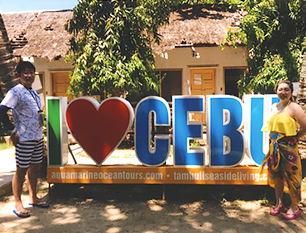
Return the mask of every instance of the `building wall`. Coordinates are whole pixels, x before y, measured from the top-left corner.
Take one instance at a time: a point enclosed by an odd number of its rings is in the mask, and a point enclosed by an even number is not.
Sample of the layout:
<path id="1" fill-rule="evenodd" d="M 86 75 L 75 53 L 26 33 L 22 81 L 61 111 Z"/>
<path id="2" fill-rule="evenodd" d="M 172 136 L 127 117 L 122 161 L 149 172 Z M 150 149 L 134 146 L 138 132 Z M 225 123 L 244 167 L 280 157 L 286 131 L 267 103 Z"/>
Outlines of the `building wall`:
<path id="1" fill-rule="evenodd" d="M 64 60 L 64 58 L 62 58 L 56 61 L 50 61 L 46 59 L 38 58 L 34 58 L 34 62 L 36 69 L 37 72 L 43 72 L 44 74 L 45 88 L 45 92 L 46 96 L 52 95 L 51 78 L 51 74 L 52 72 L 65 71 L 71 71 L 72 69 L 72 64 L 70 63 L 66 63 Z"/>
<path id="2" fill-rule="evenodd" d="M 195 53 L 198 53 L 200 57 L 198 58 L 192 56 L 192 51 L 190 47 L 186 47 L 178 48 L 155 56 L 156 65 L 157 69 L 182 69 L 183 95 L 189 95 L 191 91 L 190 90 L 190 68 L 203 68 L 207 67 L 216 69 L 216 94 L 224 94 L 225 87 L 224 86 L 224 68 L 233 68 L 238 67 L 240 68 L 247 67 L 247 55 L 248 55 L 246 47 L 239 47 L 235 49 L 231 47 L 227 47 L 222 51 L 220 47 L 214 46 L 209 47 L 195 47 Z"/>
<path id="3" fill-rule="evenodd" d="M 45 98 L 47 96 L 52 96 L 52 86 L 51 73 L 53 72 L 66 71 L 68 72 L 72 70 L 72 63 L 66 63 L 63 58 L 60 59 L 56 61 L 49 61 L 51 60 L 35 57 L 28 58 L 24 57 L 21 59 L 26 60 L 31 62 L 35 65 L 36 71 L 36 72 L 43 75 L 43 82 L 44 96 L 40 95 L 41 98 Z M 36 86 L 40 85 L 36 83 Z M 42 104 L 44 104 L 44 101 L 42 101 Z M 36 82 L 37 82 L 37 77 L 35 81 Z"/>
<path id="4" fill-rule="evenodd" d="M 190 68 L 216 68 L 216 94 L 224 94 L 225 87 L 224 86 L 224 68 L 233 68 L 238 67 L 240 68 L 247 67 L 247 49 L 244 47 L 238 47 L 236 50 L 231 47 L 227 47 L 222 51 L 220 47 L 214 46 L 210 47 L 196 47 L 195 52 L 199 54 L 199 58 L 192 56 L 192 51 L 190 47 L 178 48 L 156 56 L 155 58 L 156 64 L 156 68 L 159 70 L 169 70 L 173 69 L 178 70 L 182 70 L 182 95 L 190 95 L 191 92 L 190 87 Z M 65 63 L 64 58 L 62 58 L 56 61 L 50 61 L 46 59 L 35 57 L 30 58 L 22 58 L 31 62 L 35 65 L 37 73 L 43 74 L 44 98 L 47 96 L 52 96 L 52 84 L 51 75 L 53 72 L 70 71 L 72 70 L 72 63 Z"/>

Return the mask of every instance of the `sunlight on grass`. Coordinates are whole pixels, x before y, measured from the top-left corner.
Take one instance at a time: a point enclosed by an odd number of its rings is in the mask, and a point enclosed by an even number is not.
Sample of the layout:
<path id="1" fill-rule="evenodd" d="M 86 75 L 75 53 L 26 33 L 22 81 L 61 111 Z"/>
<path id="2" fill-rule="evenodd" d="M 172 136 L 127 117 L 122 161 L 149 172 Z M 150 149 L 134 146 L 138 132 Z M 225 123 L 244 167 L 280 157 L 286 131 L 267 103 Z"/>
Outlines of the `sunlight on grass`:
<path id="1" fill-rule="evenodd" d="M 49 193 L 49 188 L 48 187 L 46 188 L 40 189 L 39 188 L 38 193 L 47 194 Z"/>
<path id="2" fill-rule="evenodd" d="M 270 200 L 268 200 L 265 196 L 261 201 L 260 199 L 260 204 L 263 206 L 271 206 L 272 204 Z"/>
<path id="3" fill-rule="evenodd" d="M 8 146 L 7 143 L 3 142 L 1 143 L 0 144 L 0 150 L 8 149 L 14 147 L 11 145 Z"/>
<path id="4" fill-rule="evenodd" d="M 237 199 L 237 201 L 236 199 L 233 203 L 233 205 L 238 206 L 240 206 L 244 204 L 245 202 L 245 201 Z"/>

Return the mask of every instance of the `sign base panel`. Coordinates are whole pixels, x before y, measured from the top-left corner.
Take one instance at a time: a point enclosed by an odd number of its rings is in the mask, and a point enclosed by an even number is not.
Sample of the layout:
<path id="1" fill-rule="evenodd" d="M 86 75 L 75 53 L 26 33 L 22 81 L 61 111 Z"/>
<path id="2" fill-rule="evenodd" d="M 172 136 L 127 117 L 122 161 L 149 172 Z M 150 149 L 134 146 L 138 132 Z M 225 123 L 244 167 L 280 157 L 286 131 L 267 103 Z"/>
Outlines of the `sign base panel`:
<path id="1" fill-rule="evenodd" d="M 138 165 L 121 166 L 115 165 L 108 166 L 106 165 L 99 167 L 95 165 L 68 165 L 64 166 L 49 166 L 47 169 L 47 181 L 50 183 L 71 183 L 94 184 L 191 184 L 214 185 L 268 185 L 268 174 L 265 168 L 260 175 L 258 166 L 239 166 L 226 168 L 196 167 L 175 167 L 171 166 L 149 167 Z"/>

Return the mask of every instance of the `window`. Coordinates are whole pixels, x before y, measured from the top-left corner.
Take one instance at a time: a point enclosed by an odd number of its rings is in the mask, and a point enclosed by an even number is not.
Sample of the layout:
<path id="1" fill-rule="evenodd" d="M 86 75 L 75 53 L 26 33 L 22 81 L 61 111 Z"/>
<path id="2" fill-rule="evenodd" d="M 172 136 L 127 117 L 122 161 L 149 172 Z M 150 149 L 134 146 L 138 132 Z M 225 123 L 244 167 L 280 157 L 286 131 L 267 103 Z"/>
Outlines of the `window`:
<path id="1" fill-rule="evenodd" d="M 172 96 L 175 95 L 182 95 L 182 72 L 180 71 L 158 71 L 161 79 L 162 77 L 163 79 L 161 85 L 160 96 L 164 98 L 166 101 L 171 102 L 172 100 Z"/>
<path id="2" fill-rule="evenodd" d="M 225 94 L 228 95 L 233 95 L 239 97 L 239 92 L 237 86 L 237 81 L 241 79 L 245 74 L 246 70 L 244 69 L 225 69 Z"/>

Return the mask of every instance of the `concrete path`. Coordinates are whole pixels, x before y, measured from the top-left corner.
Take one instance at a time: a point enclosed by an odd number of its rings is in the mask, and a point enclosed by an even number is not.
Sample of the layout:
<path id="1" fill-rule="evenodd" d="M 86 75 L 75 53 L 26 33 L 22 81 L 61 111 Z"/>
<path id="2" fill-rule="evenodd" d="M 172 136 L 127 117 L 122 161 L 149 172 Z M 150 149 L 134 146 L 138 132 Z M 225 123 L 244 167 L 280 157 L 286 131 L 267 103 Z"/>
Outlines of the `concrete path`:
<path id="1" fill-rule="evenodd" d="M 12 148 L 1 150 L 0 151 L 0 196 L 1 196 L 11 190 L 11 182 L 14 174 L 16 170 L 15 153 L 15 147 L 10 147 Z M 94 164 L 94 163 L 90 158 L 81 156 L 83 157 L 77 157 L 77 162 L 83 164 Z M 78 145 L 76 145 L 72 147 L 73 154 L 77 154 L 83 151 L 82 150 Z M 71 155 L 69 153 L 68 158 L 68 164 L 74 164 L 74 161 Z"/>
<path id="2" fill-rule="evenodd" d="M 11 188 L 11 183 L 14 173 L 16 169 L 15 156 L 15 147 L 13 147 L 8 149 L 2 150 L 0 150 L 0 195 L 1 197 L 2 193 L 8 191 L 6 190 Z"/>

